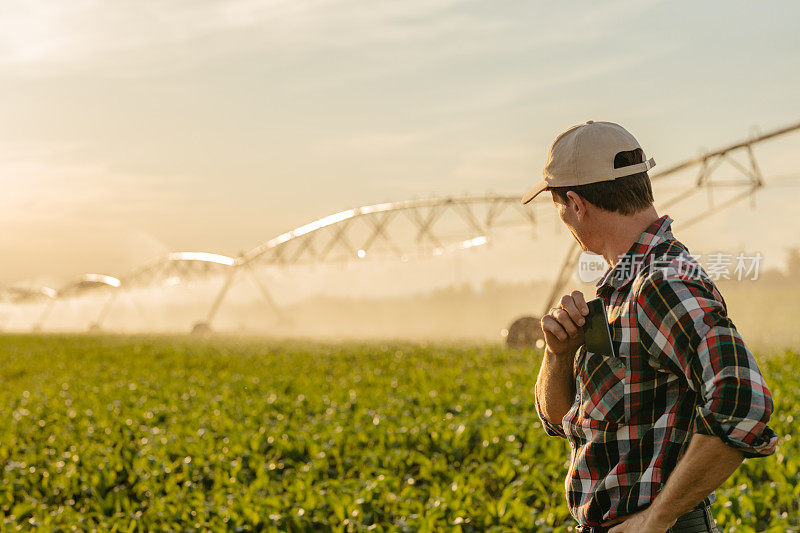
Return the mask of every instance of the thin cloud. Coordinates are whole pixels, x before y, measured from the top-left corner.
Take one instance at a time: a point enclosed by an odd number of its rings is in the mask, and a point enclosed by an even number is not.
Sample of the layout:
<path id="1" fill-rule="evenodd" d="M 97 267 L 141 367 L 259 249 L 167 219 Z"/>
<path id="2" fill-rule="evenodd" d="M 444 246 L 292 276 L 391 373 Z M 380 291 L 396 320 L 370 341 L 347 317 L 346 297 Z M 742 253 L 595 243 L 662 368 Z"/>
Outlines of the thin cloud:
<path id="1" fill-rule="evenodd" d="M 137 61 L 146 63 L 138 73 L 143 74 L 156 63 L 172 69 L 217 55 L 252 49 L 296 52 L 331 51 L 369 46 L 407 45 L 409 55 L 426 65 L 440 58 L 491 52 L 506 47 L 532 48 L 555 45 L 561 42 L 585 42 L 600 38 L 620 19 L 632 18 L 658 2 L 619 1 L 566 14 L 561 7 L 532 4 L 523 9 L 530 17 L 506 18 L 502 9 L 486 13 L 478 11 L 471 3 L 457 0 L 407 0 L 403 2 L 374 2 L 367 6 L 359 0 L 208 0 L 202 2 L 104 2 L 100 0 L 81 0 L 66 3 L 55 0 L 13 0 L 0 6 L 0 63 L 7 72 L 30 76 L 53 76 L 65 70 L 98 67 L 119 73 L 137 74 Z M 524 40 L 507 43 L 501 38 L 506 32 L 523 30 Z M 404 59 L 401 50 L 398 66 L 420 64 Z"/>
<path id="2" fill-rule="evenodd" d="M 180 176 L 142 175 L 115 171 L 109 162 L 98 160 L 93 161 L 75 160 L 75 154 L 80 149 L 79 145 L 55 143 L 1 143 L 0 148 L 0 189 L 4 192 L 0 197 L 0 219 L 6 227 L 23 224 L 43 225 L 68 218 L 87 218 L 91 216 L 118 215 L 122 212 L 134 210 L 138 207 L 181 202 L 183 195 L 179 188 L 181 184 L 190 183 L 188 179 Z"/>
<path id="3" fill-rule="evenodd" d="M 5 2 L 0 10 L 0 64 L 28 75 L 52 75 L 63 69 L 80 68 L 88 63 L 107 63 L 110 67 L 119 56 L 154 50 L 173 59 L 184 55 L 180 48 L 193 43 L 204 43 L 210 46 L 204 52 L 213 53 L 216 45 L 233 50 L 268 45 L 305 47 L 309 48 L 366 42 L 406 39 L 436 30 L 441 21 L 427 22 L 423 17 L 454 4 L 454 0 L 431 0 L 375 5 L 366 10 L 361 3 L 350 0 L 321 1 L 317 0 L 275 0 L 269 1 L 233 0 L 197 2 L 169 2 L 165 3 L 82 1 L 65 3 L 54 0 L 26 0 Z M 396 25 L 397 21 L 410 17 L 420 17 L 416 24 Z M 215 43 L 215 36 L 238 33 L 223 43 Z"/>

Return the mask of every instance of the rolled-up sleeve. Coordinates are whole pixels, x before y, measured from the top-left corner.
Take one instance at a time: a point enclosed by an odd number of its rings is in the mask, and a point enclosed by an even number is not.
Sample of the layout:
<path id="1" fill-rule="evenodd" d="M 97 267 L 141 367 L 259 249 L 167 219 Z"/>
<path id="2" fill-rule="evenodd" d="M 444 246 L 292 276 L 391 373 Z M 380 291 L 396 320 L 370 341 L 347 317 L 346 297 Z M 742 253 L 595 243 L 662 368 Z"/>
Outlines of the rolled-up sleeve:
<path id="1" fill-rule="evenodd" d="M 711 281 L 704 277 L 688 277 L 675 270 L 655 270 L 643 280 L 637 295 L 637 317 L 641 342 L 648 351 L 653 366 L 685 377 L 690 388 L 700 395 L 695 421 L 695 432 L 717 436 L 727 444 L 738 449 L 747 457 L 767 456 L 773 453 L 778 439 L 774 432 L 767 424 L 773 410 L 772 397 L 756 361 L 728 316 L 722 297 Z"/>
<path id="2" fill-rule="evenodd" d="M 543 425 L 545 431 L 548 435 L 558 437 L 566 438 L 566 434 L 562 424 L 556 424 L 552 423 L 546 419 L 542 413 L 538 398 L 535 394 L 535 405 L 537 414 Z"/>

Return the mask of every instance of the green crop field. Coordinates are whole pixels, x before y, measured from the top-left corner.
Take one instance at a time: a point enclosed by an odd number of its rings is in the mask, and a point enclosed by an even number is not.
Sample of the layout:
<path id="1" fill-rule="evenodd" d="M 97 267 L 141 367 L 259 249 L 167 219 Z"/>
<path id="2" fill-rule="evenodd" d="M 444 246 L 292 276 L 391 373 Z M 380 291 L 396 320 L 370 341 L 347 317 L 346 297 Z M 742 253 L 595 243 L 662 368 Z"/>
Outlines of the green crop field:
<path id="1" fill-rule="evenodd" d="M 7 412 L 0 423 L 0 501 L 3 529 L 135 531 L 169 530 L 364 531 L 567 531 L 571 524 L 563 489 L 568 444 L 544 435 L 532 403 L 539 353 L 491 347 L 388 345 L 333 345 L 177 338 L 59 336 L 0 336 L 0 395 Z M 760 355 L 760 361 L 775 398 L 776 412 L 770 425 L 782 436 L 778 452 L 767 459 L 748 460 L 717 493 L 716 516 L 725 531 L 797 531 L 800 527 L 800 438 L 792 435 L 800 415 L 800 356 L 795 352 Z"/>

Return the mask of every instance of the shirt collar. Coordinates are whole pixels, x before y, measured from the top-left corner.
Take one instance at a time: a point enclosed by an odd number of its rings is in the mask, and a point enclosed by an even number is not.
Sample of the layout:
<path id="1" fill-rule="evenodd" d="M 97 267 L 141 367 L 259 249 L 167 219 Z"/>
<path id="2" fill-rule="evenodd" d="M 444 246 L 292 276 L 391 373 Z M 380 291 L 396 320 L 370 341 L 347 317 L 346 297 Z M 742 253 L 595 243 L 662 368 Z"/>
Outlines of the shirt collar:
<path id="1" fill-rule="evenodd" d="M 670 228 L 673 219 L 667 215 L 663 215 L 646 228 L 625 254 L 614 266 L 609 268 L 596 284 L 598 291 L 604 286 L 610 286 L 617 291 L 635 277 L 642 265 L 643 260 L 653 247 L 660 243 L 674 238 Z"/>

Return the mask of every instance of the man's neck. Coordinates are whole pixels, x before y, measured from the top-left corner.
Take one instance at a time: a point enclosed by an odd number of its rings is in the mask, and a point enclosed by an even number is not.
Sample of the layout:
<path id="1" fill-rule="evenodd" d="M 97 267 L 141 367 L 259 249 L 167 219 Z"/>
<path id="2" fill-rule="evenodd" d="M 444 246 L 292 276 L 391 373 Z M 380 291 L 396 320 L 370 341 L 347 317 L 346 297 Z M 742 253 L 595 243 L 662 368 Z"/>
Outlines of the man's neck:
<path id="1" fill-rule="evenodd" d="M 602 246 L 601 254 L 607 263 L 612 267 L 616 265 L 621 256 L 625 254 L 641 235 L 659 216 L 653 206 L 648 208 L 633 215 L 623 215 L 615 213 L 604 213 L 604 218 L 601 224 L 603 234 L 609 236 Z"/>

